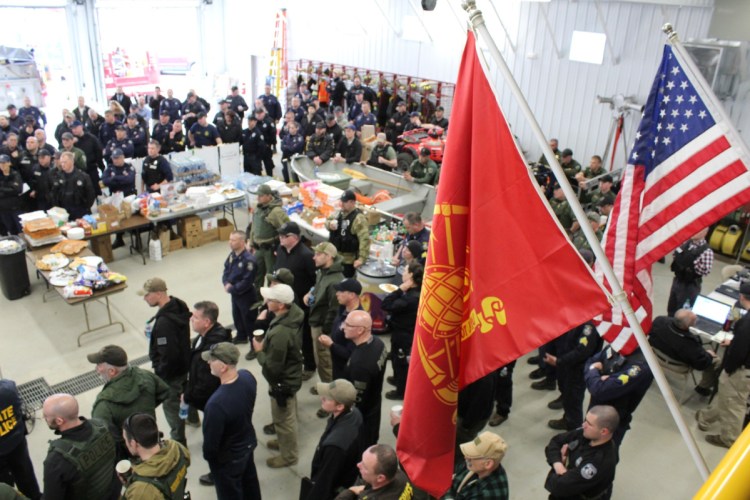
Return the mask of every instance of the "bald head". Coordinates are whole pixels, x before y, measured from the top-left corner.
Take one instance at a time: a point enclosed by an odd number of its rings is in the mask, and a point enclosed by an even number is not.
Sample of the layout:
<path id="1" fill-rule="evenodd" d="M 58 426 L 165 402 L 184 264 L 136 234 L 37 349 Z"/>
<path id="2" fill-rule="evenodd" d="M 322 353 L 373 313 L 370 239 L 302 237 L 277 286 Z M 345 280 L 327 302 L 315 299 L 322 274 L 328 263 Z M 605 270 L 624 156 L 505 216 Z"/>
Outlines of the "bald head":
<path id="1" fill-rule="evenodd" d="M 73 395 L 63 393 L 50 396 L 43 402 L 43 416 L 50 428 L 56 430 L 65 430 L 76 426 L 80 424 L 79 415 L 79 406 L 77 401 Z"/>
<path id="2" fill-rule="evenodd" d="M 355 324 L 356 326 L 363 327 L 368 331 L 370 331 L 372 326 L 372 319 L 369 313 L 363 310 L 356 310 L 351 312 L 347 316 L 347 321 L 351 324 Z"/>
<path id="3" fill-rule="evenodd" d="M 674 321 L 677 327 L 683 330 L 688 330 L 690 327 L 695 325 L 697 319 L 697 315 L 689 309 L 681 309 L 676 311 L 674 315 Z"/>

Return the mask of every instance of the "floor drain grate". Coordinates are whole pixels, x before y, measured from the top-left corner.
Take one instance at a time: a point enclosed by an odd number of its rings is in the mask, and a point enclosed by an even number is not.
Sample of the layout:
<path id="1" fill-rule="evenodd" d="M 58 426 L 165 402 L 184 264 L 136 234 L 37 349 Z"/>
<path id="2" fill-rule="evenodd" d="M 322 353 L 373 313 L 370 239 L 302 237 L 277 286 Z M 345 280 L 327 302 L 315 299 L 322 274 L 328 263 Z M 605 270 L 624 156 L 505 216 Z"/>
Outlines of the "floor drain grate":
<path id="1" fill-rule="evenodd" d="M 18 385 L 17 389 L 26 409 L 34 411 L 41 409 L 43 401 L 51 394 L 54 393 L 43 377 Z"/>

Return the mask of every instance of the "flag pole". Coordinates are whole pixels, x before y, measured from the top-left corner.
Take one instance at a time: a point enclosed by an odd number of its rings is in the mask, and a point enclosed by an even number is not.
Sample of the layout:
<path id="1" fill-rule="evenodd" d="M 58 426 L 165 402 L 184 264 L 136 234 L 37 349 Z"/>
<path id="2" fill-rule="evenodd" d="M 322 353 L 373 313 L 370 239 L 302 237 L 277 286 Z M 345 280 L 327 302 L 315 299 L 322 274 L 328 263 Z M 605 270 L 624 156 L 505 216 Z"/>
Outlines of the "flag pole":
<path id="1" fill-rule="evenodd" d="M 462 6 L 468 15 L 473 31 L 483 38 L 507 85 L 508 85 L 542 149 L 557 180 L 563 190 L 571 208 L 612 290 L 613 297 L 622 309 L 661 391 L 670 412 L 704 482 L 709 477 L 709 470 L 682 415 L 678 404 L 651 348 L 630 303 L 609 262 L 567 178 L 545 138 L 543 132 L 497 46 L 489 33 L 481 11 L 476 6 L 476 0 L 463 0 Z"/>

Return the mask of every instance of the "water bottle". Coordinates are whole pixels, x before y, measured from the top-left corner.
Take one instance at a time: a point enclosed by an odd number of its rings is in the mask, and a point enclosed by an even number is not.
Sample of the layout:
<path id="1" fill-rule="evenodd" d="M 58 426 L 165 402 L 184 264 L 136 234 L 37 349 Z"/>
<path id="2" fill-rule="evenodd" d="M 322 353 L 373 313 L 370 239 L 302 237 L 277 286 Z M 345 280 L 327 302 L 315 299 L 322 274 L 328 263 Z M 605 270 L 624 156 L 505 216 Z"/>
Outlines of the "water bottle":
<path id="1" fill-rule="evenodd" d="M 681 309 L 690 310 L 692 309 L 692 305 L 690 299 L 688 299 L 690 298 L 686 299 Z"/>
<path id="2" fill-rule="evenodd" d="M 311 308 L 313 307 L 315 300 L 314 292 L 315 288 L 316 287 L 311 287 L 309 294 L 308 301 L 308 307 Z"/>
<path id="3" fill-rule="evenodd" d="M 319 168 L 316 164 L 314 167 L 314 174 L 316 178 L 318 178 L 319 170 Z"/>
<path id="4" fill-rule="evenodd" d="M 733 319 L 734 321 L 733 313 L 733 309 L 730 309 L 723 325 L 722 330 L 726 332 L 730 331 L 733 325 Z"/>
<path id="5" fill-rule="evenodd" d="M 146 338 L 150 340 L 152 334 L 153 324 L 153 320 L 150 320 L 146 323 L 144 331 Z"/>
<path id="6" fill-rule="evenodd" d="M 182 420 L 187 420 L 188 416 L 189 405 L 181 400 L 179 408 L 179 418 Z"/>

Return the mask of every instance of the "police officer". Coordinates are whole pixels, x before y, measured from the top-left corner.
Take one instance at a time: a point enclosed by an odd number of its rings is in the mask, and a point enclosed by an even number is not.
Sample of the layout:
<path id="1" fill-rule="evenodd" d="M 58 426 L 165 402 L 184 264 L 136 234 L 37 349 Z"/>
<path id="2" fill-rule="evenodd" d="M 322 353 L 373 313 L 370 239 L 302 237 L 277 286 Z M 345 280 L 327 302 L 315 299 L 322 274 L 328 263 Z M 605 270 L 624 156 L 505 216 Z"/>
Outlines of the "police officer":
<path id="1" fill-rule="evenodd" d="M 136 172 L 131 164 L 125 162 L 124 153 L 120 149 L 115 149 L 112 153 L 111 159 L 112 163 L 107 167 L 102 178 L 103 184 L 110 189 L 110 193 L 122 192 L 123 196 L 127 196 L 136 194 L 135 181 Z M 112 245 L 112 248 L 119 248 L 124 246 L 123 233 L 116 233 L 115 240 Z"/>
<path id="2" fill-rule="evenodd" d="M 207 109 L 199 102 L 196 94 L 192 91 L 188 93 L 188 97 L 186 102 L 182 104 L 181 110 L 182 118 L 184 122 L 184 126 L 186 130 L 190 131 L 191 127 L 197 122 L 199 113 L 203 112 L 207 112 Z"/>
<path id="3" fill-rule="evenodd" d="M 36 209 L 41 210 L 46 210 L 51 208 L 49 200 L 50 189 L 55 175 L 59 175 L 59 171 L 52 166 L 51 160 L 52 158 L 50 152 L 45 149 L 40 149 L 37 160 L 38 162 L 33 167 L 33 179 L 30 186 L 32 190 L 30 194 L 35 201 Z"/>
<path id="4" fill-rule="evenodd" d="M 553 186 L 552 197 L 549 201 L 552 209 L 561 225 L 566 232 L 569 232 L 575 218 L 571 209 L 566 199 L 563 191 L 559 184 L 555 183 Z"/>
<path id="5" fill-rule="evenodd" d="M 545 353 L 545 362 L 550 365 L 556 367 L 556 374 L 559 388 L 562 394 L 562 401 L 564 413 L 563 418 L 548 421 L 548 427 L 557 430 L 572 430 L 580 426 L 583 416 L 582 408 L 585 391 L 585 385 L 583 377 L 583 371 L 586 360 L 601 350 L 602 340 L 592 322 L 589 321 L 567 332 L 556 340 L 556 355 Z"/>
<path id="6" fill-rule="evenodd" d="M 362 152 L 362 146 L 360 141 L 356 136 L 356 126 L 349 124 L 345 129 L 345 137 L 341 138 L 336 147 L 336 155 L 333 159 L 333 163 L 344 163 L 349 164 L 361 162 Z"/>
<path id="7" fill-rule="evenodd" d="M 573 153 L 571 149 L 567 148 L 562 151 L 559 162 L 571 185 L 577 185 L 576 176 L 582 169 L 580 163 L 573 159 Z"/>
<path id="8" fill-rule="evenodd" d="M 42 408 L 43 417 L 47 424 L 60 438 L 50 442 L 47 456 L 44 462 L 44 490 L 46 498 L 90 498 L 115 499 L 119 497 L 121 485 L 115 473 L 116 450 L 114 439 L 105 422 L 97 419 L 88 420 L 79 416 L 79 404 L 71 394 L 55 394 L 45 400 Z"/>
<path id="9" fill-rule="evenodd" d="M 222 142 L 217 129 L 213 124 L 208 123 L 207 118 L 207 113 L 204 111 L 197 113 L 197 122 L 190 127 L 188 133 L 188 138 L 192 147 L 199 148 L 211 146 L 216 146 L 222 144 Z"/>
<path id="10" fill-rule="evenodd" d="M 284 180 L 287 184 L 290 181 L 289 161 L 293 156 L 304 153 L 305 144 L 305 140 L 303 136 L 298 133 L 299 125 L 295 122 L 293 122 L 288 125 L 288 133 L 283 136 L 281 146 L 282 156 L 281 160 L 282 166 L 282 173 Z M 296 175 L 292 172 L 290 177 L 297 179 Z"/>
<path id="11" fill-rule="evenodd" d="M 55 176 L 51 189 L 50 200 L 52 205 L 64 208 L 69 214 L 70 219 L 74 220 L 90 213 L 91 206 L 96 198 L 90 177 L 84 172 L 74 167 L 74 154 L 66 151 L 61 153 L 60 164 L 61 173 Z"/>
<path id="12" fill-rule="evenodd" d="M 336 248 L 343 261 L 343 273 L 345 277 L 354 277 L 355 270 L 366 262 L 369 255 L 370 239 L 368 222 L 366 217 L 356 206 L 356 196 L 353 190 L 346 190 L 341 197 L 341 211 L 327 221 L 327 227 L 330 232 L 329 240 Z"/>
<path id="13" fill-rule="evenodd" d="M 251 226 L 248 230 L 250 251 L 255 255 L 258 268 L 256 273 L 255 284 L 257 291 L 262 286 L 265 275 L 273 271 L 275 258 L 274 251 L 279 243 L 278 230 L 289 218 L 282 206 L 281 200 L 275 192 L 267 185 L 263 184 L 257 190 L 258 203 L 253 213 Z"/>
<path id="14" fill-rule="evenodd" d="M 257 175 L 261 175 L 262 171 L 262 160 L 268 147 L 265 142 L 262 132 L 258 127 L 258 119 L 254 113 L 248 116 L 248 128 L 242 131 L 242 140 L 241 140 L 243 155 L 243 165 L 244 171 Z"/>
<path id="15" fill-rule="evenodd" d="M 146 156 L 147 141 L 148 139 L 146 128 L 138 122 L 139 116 L 135 114 L 131 114 L 127 116 L 126 127 L 127 137 L 132 141 L 134 148 L 133 157 L 138 158 L 142 158 Z"/>
<path id="16" fill-rule="evenodd" d="M 571 232 L 570 237 L 574 246 L 580 251 L 582 249 L 591 250 L 590 245 L 582 229 L 578 227 L 575 231 Z M 596 212 L 587 212 L 586 215 L 590 225 L 594 231 L 598 240 L 601 241 L 603 234 L 600 222 L 601 216 Z M 573 225 L 577 227 L 577 223 Z"/>
<path id="17" fill-rule="evenodd" d="M 158 141 L 152 139 L 149 143 L 147 150 L 147 157 L 144 159 L 141 176 L 142 186 L 142 191 L 146 191 L 150 193 L 159 192 L 160 186 L 173 180 L 173 173 L 168 160 L 159 154 L 161 147 Z"/>
<path id="18" fill-rule="evenodd" d="M 102 145 L 98 139 L 90 133 L 85 131 L 82 123 L 76 120 L 71 125 L 71 132 L 75 138 L 75 146 L 85 154 L 86 171 L 91 178 L 96 195 L 101 195 L 101 189 L 99 185 L 100 175 L 100 170 L 103 166 Z"/>
<path id="19" fill-rule="evenodd" d="M 436 163 L 430 159 L 430 150 L 426 148 L 421 148 L 420 150 L 418 159 L 414 160 L 409 167 L 408 171 L 404 173 L 404 178 L 408 181 L 420 184 L 434 184 L 438 169 Z"/>
<path id="20" fill-rule="evenodd" d="M 116 134 L 116 127 L 122 124 L 116 120 L 114 113 L 110 110 L 106 110 L 104 114 L 104 121 L 99 128 L 98 137 L 101 143 L 105 145 L 115 138 Z"/>
<path id="21" fill-rule="evenodd" d="M 247 104 L 244 98 L 240 95 L 238 87 L 236 85 L 231 87 L 231 93 L 226 98 L 229 104 L 229 108 L 233 111 L 238 115 L 240 119 L 244 119 L 245 111 L 249 109 Z"/>
<path id="22" fill-rule="evenodd" d="M 36 478 L 31 460 L 29 455 L 21 400 L 14 382 L 10 380 L 0 379 L 0 427 L 3 431 L 0 435 L 0 475 L 10 478 L 17 486 L 21 493 L 32 500 L 42 498 Z"/>
<path id="23" fill-rule="evenodd" d="M 229 241 L 231 252 L 225 261 L 222 281 L 225 291 L 231 295 L 233 321 L 237 332 L 234 342 L 236 344 L 244 344 L 248 342 L 249 334 L 257 316 L 257 310 L 250 307 L 256 302 L 257 296 L 254 284 L 257 265 L 256 257 L 245 248 L 246 237 L 242 231 L 233 231 L 230 236 Z"/>
<path id="24" fill-rule="evenodd" d="M 326 125 L 323 121 L 316 124 L 315 134 L 308 139 L 306 150 L 306 155 L 318 166 L 326 162 L 333 156 L 334 150 L 333 140 L 326 134 Z"/>
<path id="25" fill-rule="evenodd" d="M 580 429 L 560 434 L 552 438 L 545 450 L 546 459 L 551 467 L 545 482 L 545 487 L 550 493 L 549 499 L 610 499 L 616 466 L 619 460 L 617 446 L 613 439 L 613 434 L 619 427 L 619 419 L 617 411 L 612 406 L 598 405 L 590 408 Z"/>
<path id="26" fill-rule="evenodd" d="M 355 118 L 354 123 L 357 129 L 358 136 L 361 136 L 362 127 L 366 125 L 371 125 L 375 127 L 377 123 L 377 119 L 375 115 L 371 111 L 371 106 L 369 102 L 366 101 L 362 103 L 362 112 Z"/>
<path id="27" fill-rule="evenodd" d="M 160 114 L 165 112 L 169 115 L 169 119 L 170 123 L 176 121 L 180 119 L 181 113 L 182 104 L 179 99 L 175 98 L 173 94 L 173 89 L 167 89 L 167 97 L 161 102 L 159 106 L 159 110 Z"/>
<path id="28" fill-rule="evenodd" d="M 344 132 L 342 131 L 342 127 L 337 124 L 336 117 L 332 113 L 328 113 L 325 117 L 326 129 L 326 134 L 331 137 L 335 145 L 338 145 L 343 136 Z"/>
<path id="29" fill-rule="evenodd" d="M 376 135 L 376 143 L 373 148 L 367 164 L 376 167 L 389 171 L 390 171 L 398 166 L 397 156 L 395 150 L 387 140 L 386 134 L 381 132 Z"/>
<path id="30" fill-rule="evenodd" d="M 121 149 L 123 152 L 126 158 L 134 158 L 134 145 L 131 139 L 127 135 L 127 131 L 124 125 L 121 124 L 116 126 L 115 131 L 115 138 L 109 141 L 104 148 L 104 159 L 108 162 L 110 161 L 112 152 L 116 149 Z"/>
<path id="31" fill-rule="evenodd" d="M 161 111 L 158 118 L 159 122 L 155 124 L 152 130 L 151 137 L 162 145 L 164 145 L 168 142 L 169 135 L 172 129 L 172 126 L 169 120 L 169 112 L 165 110 L 166 111 Z"/>
<path id="32" fill-rule="evenodd" d="M 587 387 L 591 395 L 590 408 L 597 405 L 610 405 L 614 407 L 619 415 L 619 425 L 615 431 L 613 438 L 616 444 L 620 445 L 632 419 L 632 414 L 635 410 L 653 381 L 653 375 L 642 352 L 638 349 L 626 357 L 616 351 L 610 346 L 595 355 L 586 362 L 584 369 L 584 376 Z"/>
<path id="33" fill-rule="evenodd" d="M 15 235 L 21 233 L 21 227 L 18 219 L 18 215 L 21 211 L 22 206 L 21 191 L 22 193 L 23 180 L 19 172 L 11 167 L 11 161 L 8 155 L 2 154 L 0 157 L 0 232 L 4 235 Z"/>
<path id="34" fill-rule="evenodd" d="M 279 102 L 275 95 L 271 94 L 271 85 L 266 83 L 264 90 L 265 93 L 259 97 L 262 102 L 264 107 L 267 111 L 268 115 L 274 122 L 278 122 L 282 117 L 282 110 Z"/>
<path id="35" fill-rule="evenodd" d="M 261 131 L 265 143 L 267 147 L 263 151 L 261 157 L 267 175 L 272 177 L 274 165 L 272 157 L 276 150 L 277 138 L 276 128 L 274 122 L 266 114 L 265 110 L 263 108 L 259 108 L 254 111 L 257 119 L 257 128 Z"/>

